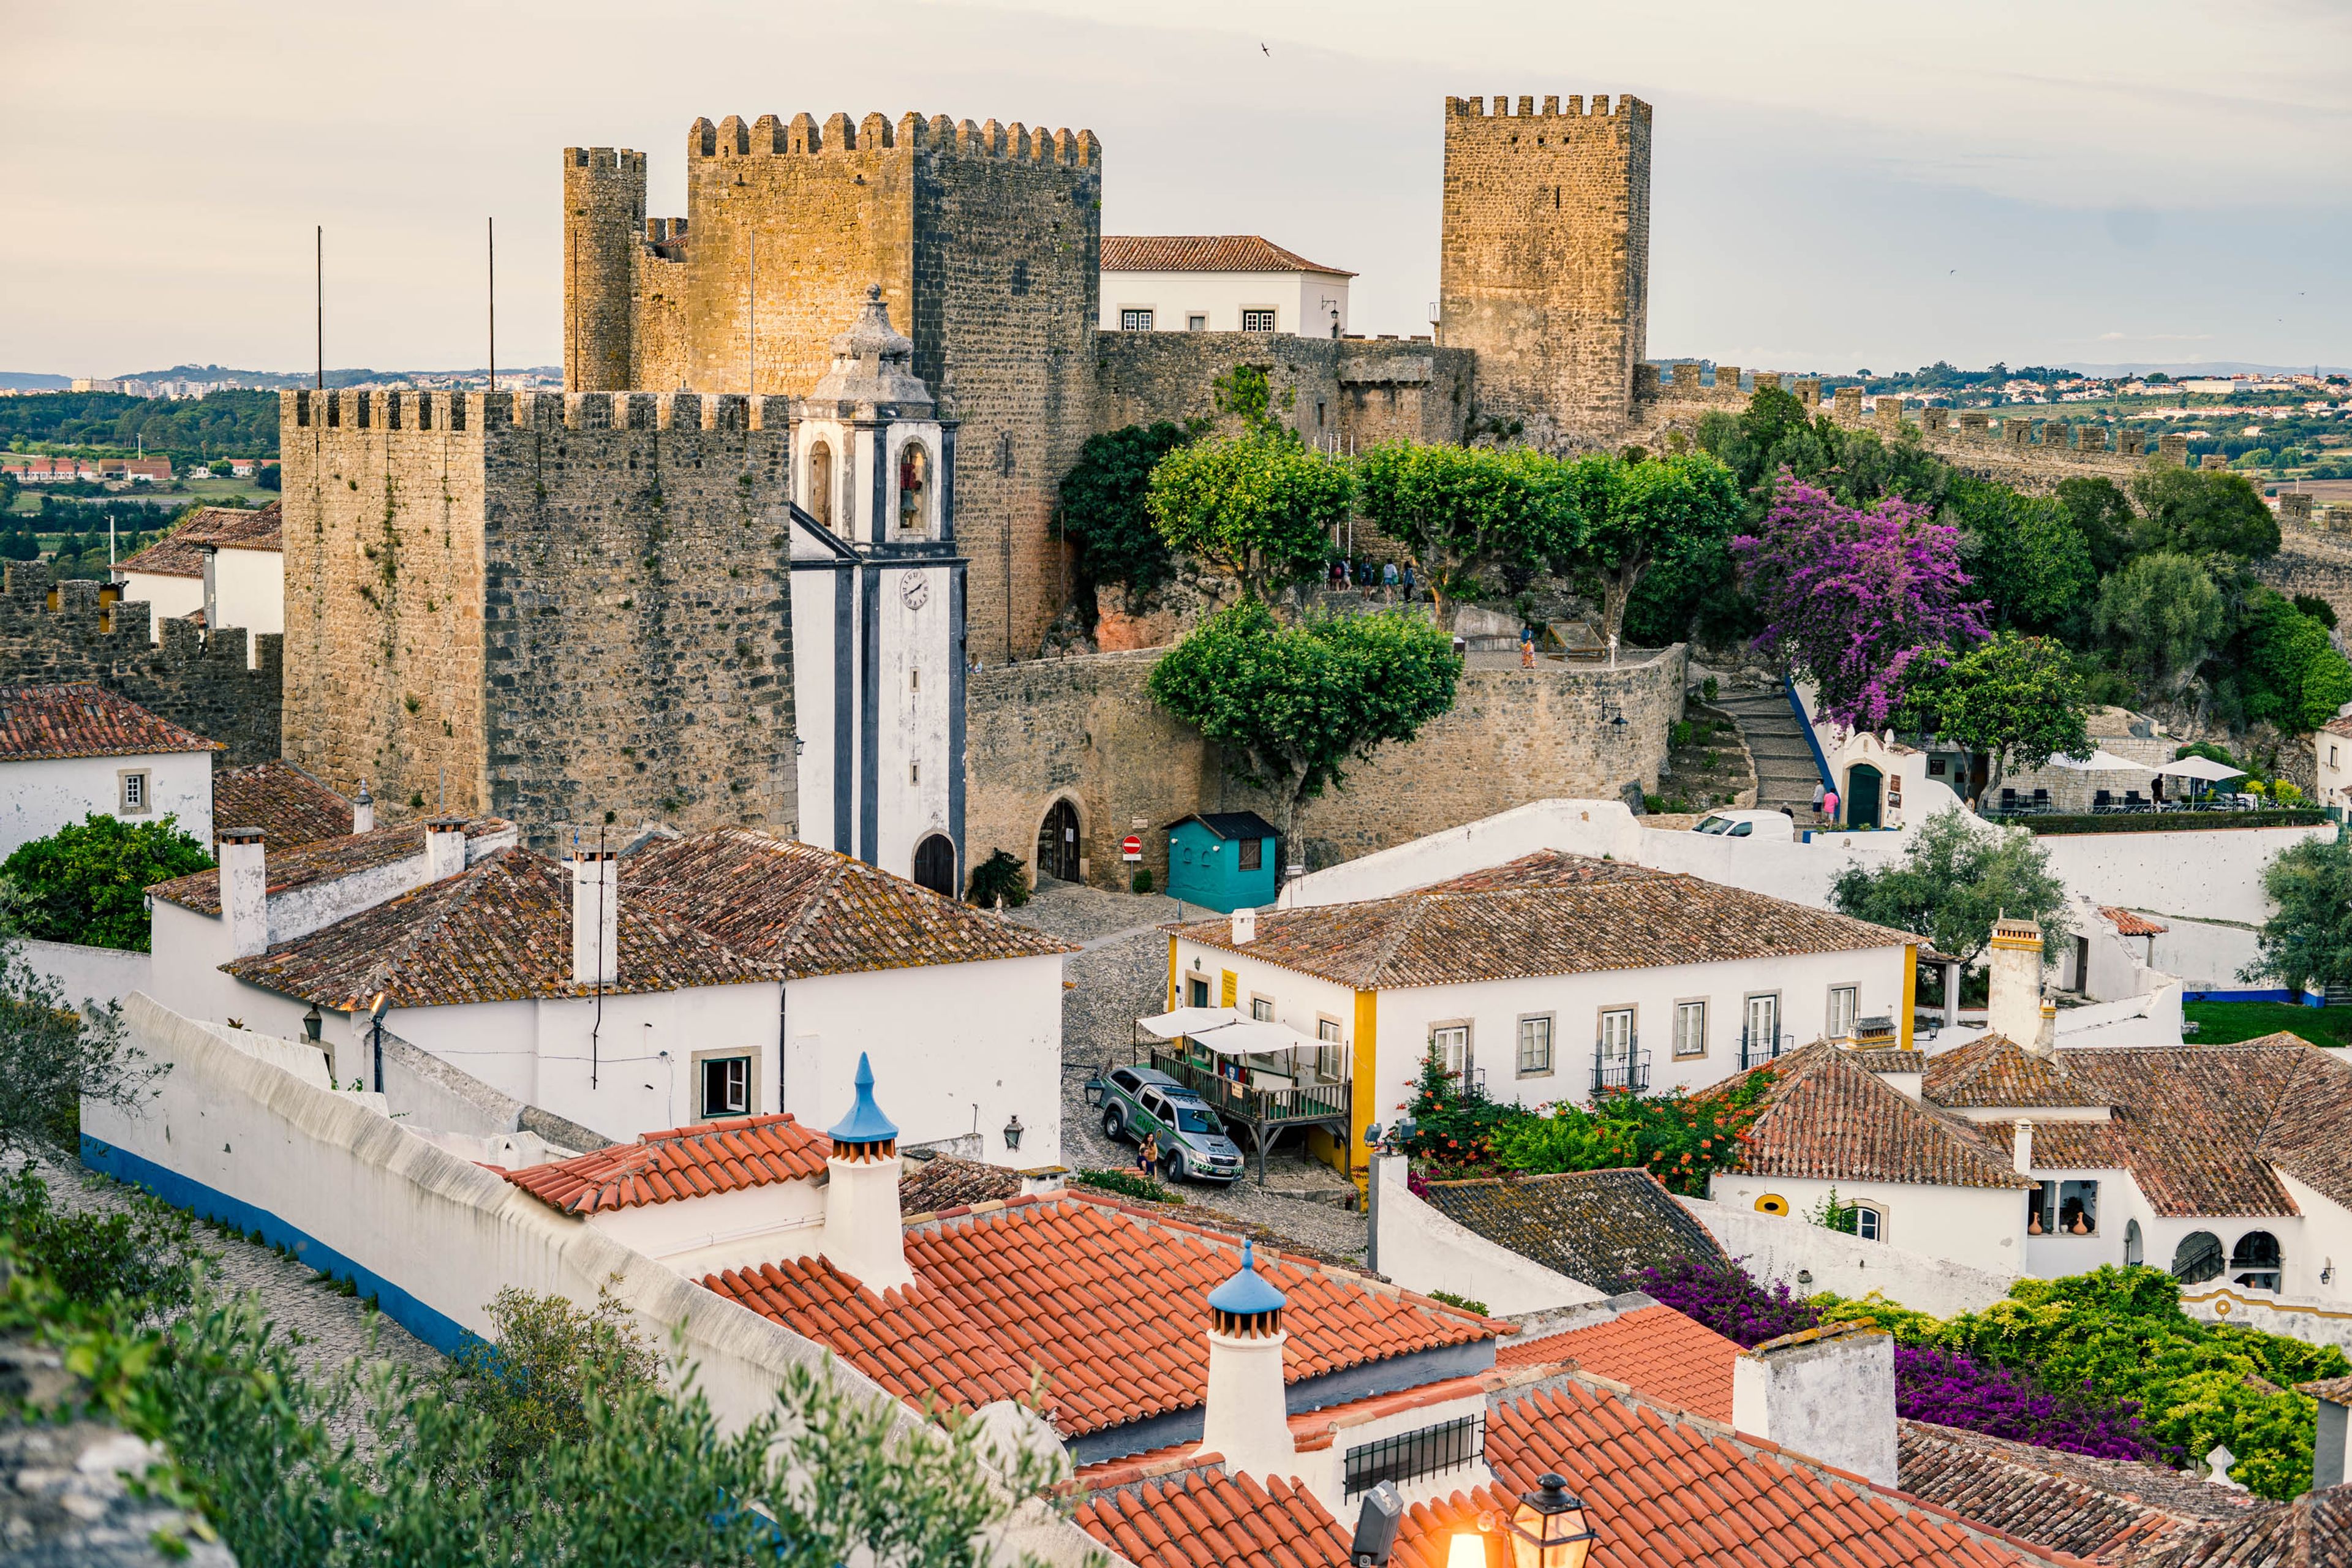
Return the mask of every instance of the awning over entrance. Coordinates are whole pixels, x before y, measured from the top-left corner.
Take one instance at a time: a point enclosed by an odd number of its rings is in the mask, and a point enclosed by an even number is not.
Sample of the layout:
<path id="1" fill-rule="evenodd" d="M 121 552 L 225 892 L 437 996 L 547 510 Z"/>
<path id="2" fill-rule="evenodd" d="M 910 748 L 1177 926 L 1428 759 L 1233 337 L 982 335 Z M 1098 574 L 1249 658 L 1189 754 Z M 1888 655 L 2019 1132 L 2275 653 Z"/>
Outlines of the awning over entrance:
<path id="1" fill-rule="evenodd" d="M 1241 1021 L 1243 1016 L 1234 1007 L 1181 1007 L 1165 1014 L 1137 1020 L 1140 1029 L 1157 1038 L 1171 1039 L 1189 1035 L 1196 1036 L 1202 1030 L 1217 1028 Z"/>

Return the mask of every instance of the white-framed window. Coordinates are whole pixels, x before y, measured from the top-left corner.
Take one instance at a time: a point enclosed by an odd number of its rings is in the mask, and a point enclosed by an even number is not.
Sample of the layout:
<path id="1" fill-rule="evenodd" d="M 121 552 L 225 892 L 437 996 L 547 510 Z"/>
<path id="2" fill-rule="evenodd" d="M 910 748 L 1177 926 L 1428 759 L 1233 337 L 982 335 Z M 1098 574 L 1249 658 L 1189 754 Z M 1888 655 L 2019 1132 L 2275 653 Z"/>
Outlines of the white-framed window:
<path id="1" fill-rule="evenodd" d="M 152 800 L 151 775 L 146 770 L 123 770 L 119 773 L 119 812 L 122 815 L 145 815 L 151 810 Z"/>
<path id="2" fill-rule="evenodd" d="M 1150 331 L 1154 330 L 1155 310 L 1148 309 L 1123 309 L 1121 312 L 1121 330 L 1130 331 Z"/>
<path id="3" fill-rule="evenodd" d="M 1853 986 L 1838 986 L 1831 988 L 1828 997 L 1827 1037 L 1834 1039 L 1852 1038 L 1858 1014 L 1858 988 Z"/>
<path id="4" fill-rule="evenodd" d="M 1554 1071 L 1553 1047 L 1554 1018 L 1550 1014 L 1520 1017 L 1517 1024 L 1517 1074 L 1520 1077 L 1548 1076 Z"/>
<path id="5" fill-rule="evenodd" d="M 1327 1082 L 1339 1081 L 1344 1076 L 1343 1049 L 1340 1023 L 1336 1019 L 1319 1016 L 1317 1022 L 1317 1049 L 1316 1068 L 1318 1079 Z"/>
<path id="6" fill-rule="evenodd" d="M 1245 309 L 1241 311 L 1242 330 L 1247 331 L 1270 333 L 1276 331 L 1277 313 L 1274 308 Z"/>
<path id="7" fill-rule="evenodd" d="M 1270 1022 L 1275 1020 L 1275 1004 L 1271 998 L 1261 995 L 1253 995 L 1250 1005 L 1252 1020 Z"/>
<path id="8" fill-rule="evenodd" d="M 700 1097 L 699 1116 L 703 1120 L 746 1114 L 751 1110 L 751 1058 L 745 1056 L 705 1057 L 700 1063 Z"/>
<path id="9" fill-rule="evenodd" d="M 1677 1058 L 1705 1056 L 1706 1049 L 1706 1025 L 1707 1005 L 1703 999 L 1675 1003 L 1673 1053 Z"/>
<path id="10" fill-rule="evenodd" d="M 1186 331 L 1205 331 L 1208 328 L 1208 316 L 1201 311 L 1187 314 L 1186 321 Z"/>
<path id="11" fill-rule="evenodd" d="M 1622 1063 L 1629 1059 L 1635 1044 L 1635 1011 L 1632 1008 L 1612 1008 L 1600 1011 L 1598 1029 L 1598 1047 L 1601 1061 Z"/>
<path id="12" fill-rule="evenodd" d="M 2328 753 L 2328 765 L 2332 768 L 2338 766 L 2338 749 L 2336 745 L 2331 743 Z"/>
<path id="13" fill-rule="evenodd" d="M 1753 1050 L 1769 1050 L 1776 1042 L 1779 1033 L 1778 994 L 1764 994 L 1748 996 L 1745 1005 L 1745 1027 L 1748 1046 Z"/>
<path id="14" fill-rule="evenodd" d="M 1430 1048 L 1448 1071 L 1458 1075 L 1465 1074 L 1472 1064 L 1470 1026 L 1465 1021 L 1432 1026 L 1430 1033 Z"/>
<path id="15" fill-rule="evenodd" d="M 1868 1203 L 1853 1205 L 1852 1211 L 1854 1226 L 1853 1234 L 1860 1239 L 1877 1241 L 1884 1238 L 1885 1222 L 1883 1211 Z"/>

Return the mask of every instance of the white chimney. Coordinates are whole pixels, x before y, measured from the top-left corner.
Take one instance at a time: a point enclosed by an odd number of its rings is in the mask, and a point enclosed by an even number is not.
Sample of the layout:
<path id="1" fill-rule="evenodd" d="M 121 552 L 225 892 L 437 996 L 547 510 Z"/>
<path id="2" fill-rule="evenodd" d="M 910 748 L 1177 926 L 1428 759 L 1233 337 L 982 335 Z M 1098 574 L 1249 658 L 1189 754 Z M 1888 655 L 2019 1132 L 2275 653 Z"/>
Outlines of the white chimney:
<path id="1" fill-rule="evenodd" d="M 1996 922 L 1989 945 L 1990 982 L 1988 1027 L 2030 1051 L 2034 1048 L 2041 1030 L 2043 973 L 2042 934 L 2034 921 L 2002 918 Z"/>
<path id="2" fill-rule="evenodd" d="M 437 816 L 427 821 L 425 828 L 426 882 L 436 882 L 462 872 L 466 866 L 466 819 L 461 816 Z"/>
<path id="3" fill-rule="evenodd" d="M 2041 1015 L 2034 1039 L 2026 1048 L 2046 1060 L 2054 1059 L 2056 1054 L 2057 1008 L 2054 999 L 2045 996 L 2041 1003 Z"/>
<path id="4" fill-rule="evenodd" d="M 613 984 L 617 978 L 617 924 L 619 916 L 616 855 L 609 849 L 575 848 L 572 853 L 572 984 L 583 986 Z M 457 846 L 459 869 L 463 864 L 463 831 L 455 834 L 433 836 L 453 837 Z"/>
<path id="5" fill-rule="evenodd" d="M 2033 1145 L 2033 1122 L 2029 1119 L 2018 1119 L 2014 1125 L 2013 1152 L 2013 1169 L 2021 1175 L 2030 1174 L 2032 1165 Z"/>
<path id="6" fill-rule="evenodd" d="M 375 826 L 373 800 L 363 779 L 360 783 L 358 794 L 353 802 L 352 833 L 356 835 L 372 831 Z"/>
<path id="7" fill-rule="evenodd" d="M 1255 937 L 1256 909 L 1253 908 L 1237 908 L 1231 912 L 1231 940 L 1234 945 L 1244 945 L 1253 942 Z"/>
<path id="8" fill-rule="evenodd" d="M 219 851 L 218 887 L 232 958 L 265 952 L 268 945 L 266 858 L 262 829 L 257 827 L 221 828 L 216 836 Z"/>
<path id="9" fill-rule="evenodd" d="M 1297 1473 L 1296 1445 L 1288 1425 L 1283 1361 L 1287 1334 L 1281 1322 L 1286 1298 L 1255 1269 L 1253 1245 L 1245 1240 L 1240 1270 L 1210 1294 L 1209 1362 L 1201 1454 L 1219 1454 L 1230 1474 L 1289 1477 Z"/>
<path id="10" fill-rule="evenodd" d="M 1858 1323 L 1837 1323 L 1766 1342 L 1739 1355 L 1734 1365 L 1733 1427 L 1739 1432 L 1773 1442 L 1789 1450 L 1891 1488 L 1897 1483 L 1897 1440 L 1893 1337 L 1881 1331 Z"/>
<path id="11" fill-rule="evenodd" d="M 862 1052 L 855 1080 L 856 1096 L 850 1112 L 829 1131 L 834 1146 L 827 1163 L 826 1207 L 820 1252 L 829 1262 L 878 1296 L 887 1289 L 908 1288 L 917 1282 L 905 1259 L 903 1223 L 899 1202 L 900 1159 L 897 1152 L 898 1129 L 878 1108 L 874 1096 L 874 1075 L 867 1056 Z"/>
<path id="12" fill-rule="evenodd" d="M 205 620 L 206 636 L 208 639 L 217 632 L 220 625 L 217 598 L 216 548 L 210 545 L 198 545 L 198 550 L 202 562 L 201 583 L 201 606 Z"/>

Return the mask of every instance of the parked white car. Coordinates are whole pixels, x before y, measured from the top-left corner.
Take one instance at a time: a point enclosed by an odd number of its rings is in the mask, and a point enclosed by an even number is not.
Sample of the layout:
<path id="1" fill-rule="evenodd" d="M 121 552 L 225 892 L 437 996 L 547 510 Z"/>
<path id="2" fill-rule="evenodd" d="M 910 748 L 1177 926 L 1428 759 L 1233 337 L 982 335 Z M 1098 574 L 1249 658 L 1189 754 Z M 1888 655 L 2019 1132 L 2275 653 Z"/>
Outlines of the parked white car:
<path id="1" fill-rule="evenodd" d="M 1710 813 L 1693 826 L 1692 832 L 1737 838 L 1756 837 L 1785 842 L 1794 837 L 1797 827 L 1792 818 L 1777 810 L 1736 810 Z"/>

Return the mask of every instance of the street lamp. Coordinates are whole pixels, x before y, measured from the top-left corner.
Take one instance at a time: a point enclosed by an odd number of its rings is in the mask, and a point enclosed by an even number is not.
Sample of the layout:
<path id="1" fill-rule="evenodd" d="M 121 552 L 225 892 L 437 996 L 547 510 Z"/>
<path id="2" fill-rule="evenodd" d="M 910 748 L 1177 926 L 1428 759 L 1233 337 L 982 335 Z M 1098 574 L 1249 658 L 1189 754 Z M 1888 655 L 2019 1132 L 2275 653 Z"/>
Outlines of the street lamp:
<path id="1" fill-rule="evenodd" d="M 1583 1568 L 1595 1536 L 1587 1522 L 1582 1500 L 1566 1489 L 1567 1482 L 1559 1474 L 1548 1472 L 1539 1478 L 1538 1489 L 1523 1495 L 1516 1511 L 1500 1526 L 1508 1542 L 1516 1568 Z"/>
<path id="2" fill-rule="evenodd" d="M 1003 1131 L 1003 1135 L 1007 1152 L 1018 1152 L 1024 1130 L 1016 1112 L 1009 1120 Z"/>

